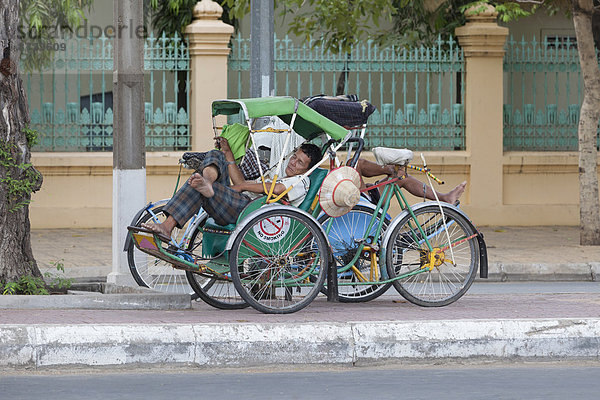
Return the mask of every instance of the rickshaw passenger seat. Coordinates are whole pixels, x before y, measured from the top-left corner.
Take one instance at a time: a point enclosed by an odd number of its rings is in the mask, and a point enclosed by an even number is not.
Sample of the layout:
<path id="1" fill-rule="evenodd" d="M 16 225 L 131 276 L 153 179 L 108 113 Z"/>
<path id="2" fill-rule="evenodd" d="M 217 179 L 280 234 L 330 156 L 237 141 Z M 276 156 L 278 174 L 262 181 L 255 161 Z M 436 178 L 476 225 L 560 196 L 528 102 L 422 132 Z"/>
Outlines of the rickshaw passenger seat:
<path id="1" fill-rule="evenodd" d="M 236 224 L 231 224 L 224 226 L 218 225 L 211 216 L 206 221 L 203 229 L 202 250 L 203 257 L 211 257 L 222 252 L 225 248 L 227 242 L 231 233 L 236 228 Z M 309 178 L 310 182 L 310 186 L 305 199 L 298 208 L 308 212 L 313 201 L 319 192 L 322 183 L 329 170 L 318 168 L 310 174 Z"/>
<path id="2" fill-rule="evenodd" d="M 220 253 L 224 250 L 229 237 L 236 226 L 235 224 L 231 224 L 224 226 L 218 225 L 212 217 L 208 217 L 202 230 L 202 257 L 212 257 Z"/>
<path id="3" fill-rule="evenodd" d="M 310 185 L 306 197 L 299 207 L 301 209 L 308 212 L 313 201 L 318 192 L 324 179 L 329 171 L 322 168 L 318 168 L 309 175 Z M 237 224 L 231 224 L 224 226 L 218 225 L 212 217 L 209 217 L 206 221 L 204 228 L 204 230 L 213 233 L 219 233 L 223 234 L 234 230 Z"/>
<path id="4" fill-rule="evenodd" d="M 329 171 L 322 168 L 318 168 L 309 175 L 310 183 L 309 189 L 307 193 L 306 197 L 303 202 L 298 207 L 303 210 L 308 212 L 312 204 L 314 199 L 319 192 L 322 183 Z"/>
<path id="5" fill-rule="evenodd" d="M 215 220 L 211 217 L 209 217 L 206 221 L 204 226 L 204 230 L 217 231 L 214 233 L 223 233 L 230 232 L 234 230 L 236 226 L 236 224 L 230 224 L 223 226 L 217 224 Z"/>

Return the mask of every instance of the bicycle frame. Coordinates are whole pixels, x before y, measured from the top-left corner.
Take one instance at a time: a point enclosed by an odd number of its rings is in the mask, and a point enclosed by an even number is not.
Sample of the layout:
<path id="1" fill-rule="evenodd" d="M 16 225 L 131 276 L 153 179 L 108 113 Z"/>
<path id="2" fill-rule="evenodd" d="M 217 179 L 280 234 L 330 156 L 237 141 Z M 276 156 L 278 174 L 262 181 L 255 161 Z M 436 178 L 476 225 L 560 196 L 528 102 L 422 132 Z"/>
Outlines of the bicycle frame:
<path id="1" fill-rule="evenodd" d="M 192 235 L 198 227 L 206 213 L 205 213 L 201 207 L 198 212 L 191 218 L 183 234 L 179 240 L 172 237 L 170 244 L 180 249 L 187 249 Z M 150 214 L 152 222 L 157 223 L 162 222 L 154 211 L 156 208 L 167 204 L 170 199 L 164 199 L 157 201 L 148 203 L 136 216 L 130 225 L 134 225 L 144 213 Z M 126 250 L 128 248 L 128 244 L 126 241 L 125 248 Z M 130 235 L 127 239 L 130 240 Z"/>
<path id="2" fill-rule="evenodd" d="M 377 257 L 372 257 L 371 274 L 377 273 L 372 269 L 378 269 L 383 280 L 373 281 L 368 280 L 356 269 L 355 265 L 364 251 L 375 252 L 379 253 L 380 259 L 384 259 L 385 251 L 378 248 L 377 242 L 381 235 L 386 215 L 390 207 L 393 198 L 395 197 L 402 210 L 410 215 L 413 222 L 409 224 L 412 238 L 415 242 L 420 244 L 425 243 L 429 251 L 433 251 L 433 247 L 429 240 L 445 230 L 444 226 L 439 227 L 429 234 L 425 232 L 419 223 L 410 205 L 402 192 L 401 187 L 397 185 L 398 178 L 393 178 L 384 184 L 384 188 L 380 200 L 376 206 L 368 226 L 365 233 L 366 236 L 356 241 L 360 243 L 352 260 L 345 265 L 337 269 L 337 273 L 341 274 L 349 272 L 356 274 L 361 284 L 370 285 L 382 285 L 414 275 L 420 274 L 428 271 L 428 268 L 421 268 L 417 270 L 403 274 L 391 279 L 387 275 L 384 261 L 377 266 Z M 377 225 L 372 243 L 367 243 L 368 239 L 377 220 Z M 329 235 L 334 218 L 328 221 L 326 229 L 327 236 Z M 354 282 L 339 282 L 340 286 L 357 284 Z M 445 227 L 452 225 L 455 221 L 449 221 Z M 382 218 L 376 218 L 380 214 Z"/>

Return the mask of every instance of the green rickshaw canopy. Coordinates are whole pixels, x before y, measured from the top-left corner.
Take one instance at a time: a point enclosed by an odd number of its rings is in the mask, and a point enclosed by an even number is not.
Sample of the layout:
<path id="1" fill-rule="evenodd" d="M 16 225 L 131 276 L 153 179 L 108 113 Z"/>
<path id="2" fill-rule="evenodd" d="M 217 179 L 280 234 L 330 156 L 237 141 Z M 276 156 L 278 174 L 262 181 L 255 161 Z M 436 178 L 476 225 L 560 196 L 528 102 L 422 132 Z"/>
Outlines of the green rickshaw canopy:
<path id="1" fill-rule="evenodd" d="M 336 140 L 342 140 L 349 133 L 346 129 L 310 108 L 298 100 L 292 97 L 265 97 L 261 98 L 217 100 L 212 103 L 212 115 L 229 115 L 236 114 L 242 111 L 247 119 L 270 116 L 277 116 L 289 125 L 297 105 L 297 115 L 293 128 L 296 132 L 307 140 L 312 140 L 320 134 L 324 132 Z"/>

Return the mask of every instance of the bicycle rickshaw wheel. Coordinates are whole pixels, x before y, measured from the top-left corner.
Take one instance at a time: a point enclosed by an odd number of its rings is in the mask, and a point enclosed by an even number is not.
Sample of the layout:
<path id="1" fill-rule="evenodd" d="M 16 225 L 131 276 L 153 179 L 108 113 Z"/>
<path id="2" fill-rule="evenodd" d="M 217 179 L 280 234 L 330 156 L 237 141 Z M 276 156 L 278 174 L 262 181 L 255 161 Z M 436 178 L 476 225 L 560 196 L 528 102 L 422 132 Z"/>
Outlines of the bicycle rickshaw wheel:
<path id="1" fill-rule="evenodd" d="M 402 296 L 412 303 L 425 307 L 445 306 L 459 299 L 470 287 L 476 275 L 479 263 L 479 251 L 477 233 L 463 215 L 443 203 L 444 219 L 438 205 L 431 205 L 416 209 L 413 213 L 433 248 L 433 253 L 429 250 L 411 215 L 405 216 L 395 227 L 384 245 L 386 250 L 386 266 L 390 278 L 398 277 L 407 273 L 423 270 L 422 272 L 393 281 L 393 285 Z M 436 260 L 433 264 L 433 268 L 428 267 L 432 259 Z"/>
<path id="2" fill-rule="evenodd" d="M 220 276 L 214 273 L 209 272 L 199 273 L 190 271 L 186 271 L 187 280 L 195 293 L 206 303 L 216 308 L 227 310 L 240 309 L 249 307 L 245 300 L 239 295 L 229 274 L 224 276 Z M 187 250 L 194 252 L 201 252 L 202 248 L 202 228 L 204 224 L 192 234 Z"/>
<path id="3" fill-rule="evenodd" d="M 194 290 L 189 285 L 183 270 L 176 269 L 169 263 L 152 256 L 137 249 L 132 242 L 130 246 L 127 250 L 127 258 L 131 274 L 138 285 L 162 292 L 171 293 L 184 293 L 193 294 Z M 152 222 L 162 222 L 167 218 L 163 211 L 163 206 L 158 206 L 151 211 L 157 216 Z M 135 224 L 138 228 L 143 223 L 150 221 L 153 217 L 152 214 L 146 212 Z M 184 230 L 180 230 L 176 227 L 171 235 L 176 238 L 183 234 Z"/>
<path id="4" fill-rule="evenodd" d="M 372 208 L 361 205 L 357 205 L 348 213 L 333 220 L 330 231 L 327 235 L 330 245 L 333 251 L 333 256 L 336 261 L 338 268 L 347 265 L 354 257 L 359 245 L 356 241 L 366 237 L 373 242 L 378 222 L 376 220 L 369 235 L 365 235 L 374 212 Z M 384 279 L 381 275 L 379 269 L 380 262 L 379 257 L 380 251 L 373 253 L 377 258 L 377 270 L 371 270 L 371 251 L 363 251 L 354 266 L 357 270 L 351 269 L 343 273 L 338 273 L 338 287 L 339 301 L 351 303 L 371 301 L 384 293 L 391 287 L 391 283 L 383 284 L 361 284 L 365 279 L 372 282 Z M 380 246 L 386 228 L 389 224 L 389 219 L 385 219 L 377 244 Z M 330 217 L 325 214 L 318 219 L 322 226 L 326 229 Z"/>
<path id="5" fill-rule="evenodd" d="M 325 279 L 329 256 L 327 241 L 318 224 L 305 214 L 293 208 L 278 207 L 270 210 L 266 206 L 265 211 L 250 220 L 237 235 L 229 256 L 230 268 L 235 285 L 239 293 L 253 308 L 264 313 L 282 314 L 295 312 L 305 307 L 318 295 Z"/>

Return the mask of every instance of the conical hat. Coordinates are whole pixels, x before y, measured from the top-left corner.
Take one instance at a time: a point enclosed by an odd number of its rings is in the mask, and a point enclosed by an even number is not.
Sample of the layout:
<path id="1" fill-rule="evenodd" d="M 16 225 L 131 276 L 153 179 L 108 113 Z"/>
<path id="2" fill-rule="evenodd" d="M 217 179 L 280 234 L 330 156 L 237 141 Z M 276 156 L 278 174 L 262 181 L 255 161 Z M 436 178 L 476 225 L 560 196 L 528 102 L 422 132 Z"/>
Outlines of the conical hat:
<path id="1" fill-rule="evenodd" d="M 325 178 L 320 189 L 319 199 L 321 207 L 326 214 L 332 217 L 337 217 L 345 214 L 351 210 L 359 201 L 360 197 L 360 187 L 361 181 L 359 173 L 352 167 L 344 166 L 331 171 Z"/>

